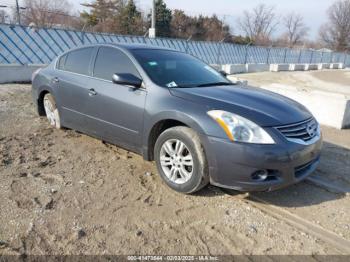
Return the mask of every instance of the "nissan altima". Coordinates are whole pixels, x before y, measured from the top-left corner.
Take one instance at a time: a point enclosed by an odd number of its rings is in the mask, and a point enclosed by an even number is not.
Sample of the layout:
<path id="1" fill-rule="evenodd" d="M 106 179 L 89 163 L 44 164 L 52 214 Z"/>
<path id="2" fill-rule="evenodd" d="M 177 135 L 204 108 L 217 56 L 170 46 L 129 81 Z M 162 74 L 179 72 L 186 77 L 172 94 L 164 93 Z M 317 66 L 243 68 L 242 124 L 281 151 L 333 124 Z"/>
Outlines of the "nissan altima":
<path id="1" fill-rule="evenodd" d="M 319 124 L 309 111 L 302 105 L 288 98 L 258 88 L 232 83 L 222 74 L 193 56 L 175 50 L 143 45 L 124 45 L 104 44 L 83 47 L 69 51 L 61 55 L 45 68 L 33 74 L 32 94 L 39 116 L 46 116 L 52 126 L 59 128 L 70 128 L 142 155 L 145 160 L 155 161 L 161 178 L 170 188 L 183 193 L 194 193 L 209 184 L 241 191 L 266 191 L 275 190 L 298 182 L 304 179 L 315 170 L 319 162 L 322 140 Z"/>

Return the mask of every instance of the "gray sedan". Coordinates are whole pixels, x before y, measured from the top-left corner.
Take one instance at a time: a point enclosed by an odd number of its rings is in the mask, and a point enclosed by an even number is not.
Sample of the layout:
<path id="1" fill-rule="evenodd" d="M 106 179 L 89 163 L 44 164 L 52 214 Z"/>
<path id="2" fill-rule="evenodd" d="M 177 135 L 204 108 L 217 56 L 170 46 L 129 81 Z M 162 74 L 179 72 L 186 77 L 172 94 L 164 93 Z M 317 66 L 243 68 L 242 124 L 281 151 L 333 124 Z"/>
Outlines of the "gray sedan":
<path id="1" fill-rule="evenodd" d="M 219 72 L 196 58 L 178 51 L 140 45 L 123 45 L 105 44 L 84 47 L 68 51 L 53 61 L 49 66 L 34 73 L 32 93 L 39 116 L 47 116 L 51 125 L 57 128 L 71 128 L 142 155 L 145 160 L 151 161 L 155 160 L 160 175 L 166 184 L 174 190 L 184 193 L 192 193 L 201 189 L 209 183 L 222 187 L 243 191 L 266 191 L 278 189 L 301 181 L 315 170 L 319 162 L 322 140 L 319 124 L 305 107 L 285 97 L 253 87 L 235 85 Z"/>

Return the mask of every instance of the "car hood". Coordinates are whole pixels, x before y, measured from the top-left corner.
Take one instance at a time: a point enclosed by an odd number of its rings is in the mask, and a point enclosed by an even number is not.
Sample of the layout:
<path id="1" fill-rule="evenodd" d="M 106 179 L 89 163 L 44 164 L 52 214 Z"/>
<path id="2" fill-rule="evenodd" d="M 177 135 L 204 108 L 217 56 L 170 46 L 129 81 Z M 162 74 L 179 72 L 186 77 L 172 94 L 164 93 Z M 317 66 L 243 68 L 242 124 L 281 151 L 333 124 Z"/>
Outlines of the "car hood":
<path id="1" fill-rule="evenodd" d="M 312 117 L 311 113 L 302 105 L 291 99 L 263 89 L 247 86 L 235 85 L 230 86 L 222 86 L 191 88 L 169 88 L 171 95 L 205 105 L 207 106 L 208 110 L 223 110 L 237 114 L 250 120 L 261 126 L 266 127 L 285 125 L 302 121 Z"/>

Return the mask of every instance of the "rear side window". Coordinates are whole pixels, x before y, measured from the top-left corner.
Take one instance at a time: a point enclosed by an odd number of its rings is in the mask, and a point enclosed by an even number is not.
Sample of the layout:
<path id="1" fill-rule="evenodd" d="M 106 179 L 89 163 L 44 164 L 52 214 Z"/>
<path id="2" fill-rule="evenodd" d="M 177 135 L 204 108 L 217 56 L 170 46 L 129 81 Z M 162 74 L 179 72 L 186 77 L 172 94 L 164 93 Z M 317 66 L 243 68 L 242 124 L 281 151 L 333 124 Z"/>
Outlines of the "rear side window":
<path id="1" fill-rule="evenodd" d="M 98 52 L 98 54 L 95 62 L 94 71 L 94 77 L 95 77 L 107 80 L 112 80 L 113 74 L 118 73 L 129 73 L 134 75 L 140 78 L 140 76 L 132 61 L 129 58 L 129 57 L 122 52 L 114 48 L 106 47 L 101 47 Z"/>
<path id="2" fill-rule="evenodd" d="M 57 69 L 64 70 L 65 62 L 67 55 L 62 55 L 64 56 L 60 57 L 57 65 Z"/>
<path id="3" fill-rule="evenodd" d="M 85 75 L 89 75 L 89 67 L 92 54 L 93 50 L 93 48 L 84 48 L 82 49 L 76 50 L 71 52 L 67 54 L 67 56 L 65 60 L 64 69 L 66 71 L 77 73 Z"/>

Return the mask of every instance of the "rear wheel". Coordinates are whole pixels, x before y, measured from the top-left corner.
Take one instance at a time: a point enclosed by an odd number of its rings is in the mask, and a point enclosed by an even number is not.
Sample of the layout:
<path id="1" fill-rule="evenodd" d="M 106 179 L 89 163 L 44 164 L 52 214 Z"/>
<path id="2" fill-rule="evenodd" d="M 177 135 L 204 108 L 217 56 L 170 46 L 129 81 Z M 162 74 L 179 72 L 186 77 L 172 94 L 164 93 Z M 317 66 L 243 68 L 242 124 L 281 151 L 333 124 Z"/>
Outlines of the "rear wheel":
<path id="1" fill-rule="evenodd" d="M 60 130 L 61 126 L 60 118 L 58 110 L 56 106 L 56 103 L 52 95 L 48 93 L 44 96 L 43 103 L 47 119 L 49 120 L 50 125 Z"/>
<path id="2" fill-rule="evenodd" d="M 182 193 L 193 193 L 201 189 L 208 184 L 209 179 L 207 163 L 204 151 L 197 133 L 189 128 L 180 126 L 168 129 L 159 136 L 155 145 L 154 153 L 158 171 L 166 184 L 173 189 Z"/>

